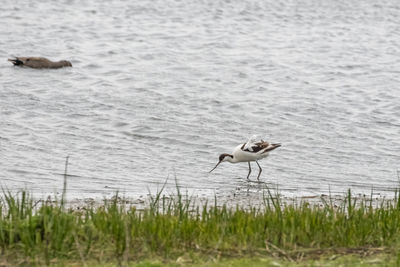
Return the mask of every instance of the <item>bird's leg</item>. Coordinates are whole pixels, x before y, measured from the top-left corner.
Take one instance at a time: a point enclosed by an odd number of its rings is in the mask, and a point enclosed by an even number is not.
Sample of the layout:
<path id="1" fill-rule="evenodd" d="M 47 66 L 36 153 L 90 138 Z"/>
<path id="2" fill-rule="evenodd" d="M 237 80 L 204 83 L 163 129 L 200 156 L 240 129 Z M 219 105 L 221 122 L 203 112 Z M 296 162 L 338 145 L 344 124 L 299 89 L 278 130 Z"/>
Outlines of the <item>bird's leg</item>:
<path id="1" fill-rule="evenodd" d="M 248 162 L 249 170 L 247 178 L 247 180 L 249 180 L 250 172 L 251 174 L 251 169 L 250 162 Z"/>
<path id="2" fill-rule="evenodd" d="M 259 173 L 257 177 L 258 182 L 259 180 L 259 178 L 261 174 L 262 170 L 262 169 L 257 161 L 255 161 L 257 164 L 259 168 Z"/>

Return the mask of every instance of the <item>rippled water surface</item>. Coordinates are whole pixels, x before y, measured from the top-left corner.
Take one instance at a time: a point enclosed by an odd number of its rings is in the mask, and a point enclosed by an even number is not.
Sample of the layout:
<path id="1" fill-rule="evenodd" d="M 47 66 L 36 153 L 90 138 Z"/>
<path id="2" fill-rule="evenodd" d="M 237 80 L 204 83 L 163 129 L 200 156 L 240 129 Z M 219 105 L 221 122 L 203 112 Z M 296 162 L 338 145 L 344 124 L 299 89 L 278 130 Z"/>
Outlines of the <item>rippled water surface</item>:
<path id="1" fill-rule="evenodd" d="M 62 187 L 65 157 L 70 154 L 68 188 L 69 196 L 79 197 L 106 196 L 118 190 L 133 197 L 156 191 L 168 177 L 167 189 L 173 190 L 175 176 L 181 186 L 192 194 L 209 197 L 215 195 L 231 195 L 243 192 L 258 193 L 265 184 L 246 182 L 247 164 L 222 164 L 212 174 L 207 173 L 217 162 L 219 153 L 230 153 L 234 147 L 255 133 L 283 145 L 260 163 L 263 168 L 261 179 L 272 188 L 279 188 L 284 195 L 302 195 L 343 192 L 349 187 L 358 192 L 389 192 L 398 185 L 400 162 L 400 4 L 397 0 L 379 1 L 317 1 L 249 1 L 230 0 L 224 1 L 149 1 L 94 1 L 23 1 L 5 0 L 0 7 L 0 185 L 9 189 L 25 188 L 39 194 L 59 192 Z M 12 67 L 6 58 L 13 56 L 43 56 L 53 59 L 69 59 L 74 67 L 55 70 L 40 70 Z M 254 163 L 252 176 L 257 177 L 257 167 Z"/>

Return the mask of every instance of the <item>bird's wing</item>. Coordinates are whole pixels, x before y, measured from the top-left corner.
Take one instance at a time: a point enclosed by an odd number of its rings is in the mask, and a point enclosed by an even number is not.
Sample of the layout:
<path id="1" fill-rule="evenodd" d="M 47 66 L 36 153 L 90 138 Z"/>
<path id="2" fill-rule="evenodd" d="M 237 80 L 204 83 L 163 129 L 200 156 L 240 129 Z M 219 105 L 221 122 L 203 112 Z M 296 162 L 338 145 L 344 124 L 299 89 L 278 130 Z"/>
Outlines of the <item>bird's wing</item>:
<path id="1" fill-rule="evenodd" d="M 249 152 L 256 153 L 268 147 L 269 145 L 269 143 L 264 141 L 259 141 L 261 142 L 254 143 L 250 148 L 243 150 Z"/>
<path id="2" fill-rule="evenodd" d="M 256 153 L 268 147 L 269 145 L 269 143 L 262 140 L 261 141 L 257 141 L 258 139 L 256 135 L 253 135 L 246 143 L 242 145 L 241 150 L 247 152 Z"/>
<path id="3" fill-rule="evenodd" d="M 249 138 L 249 140 L 240 148 L 244 151 L 252 151 L 252 148 L 257 141 L 257 137 L 258 136 L 254 135 L 253 136 Z"/>

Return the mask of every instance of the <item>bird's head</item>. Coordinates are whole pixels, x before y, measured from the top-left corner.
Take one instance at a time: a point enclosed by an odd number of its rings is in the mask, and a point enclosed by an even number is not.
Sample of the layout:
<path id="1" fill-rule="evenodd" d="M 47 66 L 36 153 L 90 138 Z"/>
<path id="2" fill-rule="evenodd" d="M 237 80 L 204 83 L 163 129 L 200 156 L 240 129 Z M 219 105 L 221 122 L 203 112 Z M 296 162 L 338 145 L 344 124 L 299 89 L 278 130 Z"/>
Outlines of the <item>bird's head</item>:
<path id="1" fill-rule="evenodd" d="M 228 154 L 224 153 L 225 154 L 221 154 L 219 157 L 219 161 L 216 165 L 210 172 L 211 173 L 221 162 L 228 161 L 232 159 L 233 159 L 233 155 Z"/>
<path id="2" fill-rule="evenodd" d="M 72 67 L 72 65 L 70 61 L 65 60 L 61 60 L 60 62 L 63 66 L 68 67 Z"/>

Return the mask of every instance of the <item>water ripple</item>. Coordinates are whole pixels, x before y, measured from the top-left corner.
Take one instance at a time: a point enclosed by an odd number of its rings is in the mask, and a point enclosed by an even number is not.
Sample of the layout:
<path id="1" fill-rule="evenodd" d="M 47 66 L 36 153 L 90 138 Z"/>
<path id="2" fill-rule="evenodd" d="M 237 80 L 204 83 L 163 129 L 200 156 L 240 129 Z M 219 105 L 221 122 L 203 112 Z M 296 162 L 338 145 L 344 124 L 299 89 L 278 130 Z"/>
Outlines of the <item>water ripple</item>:
<path id="1" fill-rule="evenodd" d="M 227 152 L 253 134 L 263 135 L 268 140 L 284 143 L 282 147 L 261 163 L 264 170 L 262 180 L 287 195 L 320 194 L 326 192 L 343 192 L 348 188 L 368 193 L 371 189 L 387 192 L 398 186 L 396 172 L 400 158 L 400 97 L 398 90 L 400 60 L 396 58 L 399 51 L 398 29 L 400 4 L 393 0 L 377 4 L 359 0 L 348 2 L 331 0 L 322 2 L 315 0 L 303 2 L 279 1 L 142 1 L 129 3 L 120 0 L 104 1 L 6 1 L 1 6 L 0 54 L 5 58 L 14 55 L 28 55 L 71 60 L 74 67 L 58 70 L 38 70 L 15 68 L 5 61 L 1 62 L 0 111 L 0 170 L 1 184 L 9 188 L 28 188 L 39 193 L 52 193 L 61 187 L 65 156 L 70 155 L 69 194 L 81 198 L 90 195 L 107 195 L 118 190 L 137 195 L 158 189 L 169 176 L 167 187 L 173 191 L 175 175 L 181 187 L 205 196 L 236 194 L 240 191 L 259 194 L 266 186 L 247 183 L 247 164 L 223 164 L 212 174 L 206 173 L 214 166 L 220 153 Z"/>

